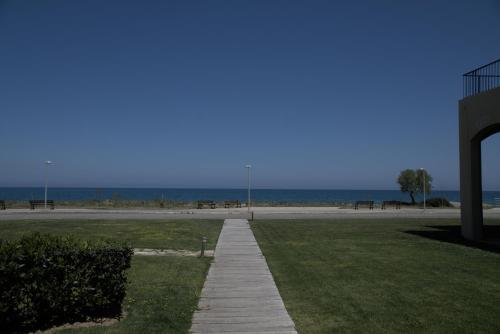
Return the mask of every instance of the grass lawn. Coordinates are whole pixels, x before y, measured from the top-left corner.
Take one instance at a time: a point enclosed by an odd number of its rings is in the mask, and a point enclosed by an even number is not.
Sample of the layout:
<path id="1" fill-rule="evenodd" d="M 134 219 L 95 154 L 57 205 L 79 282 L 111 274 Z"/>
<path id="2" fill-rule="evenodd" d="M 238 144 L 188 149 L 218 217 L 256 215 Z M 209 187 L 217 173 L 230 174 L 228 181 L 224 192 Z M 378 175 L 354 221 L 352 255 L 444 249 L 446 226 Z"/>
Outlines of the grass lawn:
<path id="1" fill-rule="evenodd" d="M 26 220 L 24 221 L 0 221 L 0 238 L 9 240 L 18 238 L 24 234 L 33 232 L 48 233 L 56 235 L 73 235 L 79 238 L 88 240 L 101 238 L 105 239 L 122 240 L 130 241 L 134 248 L 151 248 L 200 250 L 201 237 L 207 236 L 207 249 L 214 249 L 222 226 L 223 220 L 167 220 L 163 221 L 155 220 L 57 220 L 46 220 L 40 221 Z"/>
<path id="2" fill-rule="evenodd" d="M 127 272 L 129 284 L 124 304 L 127 315 L 123 320 L 111 326 L 62 330 L 57 333 L 188 333 L 191 323 L 192 315 L 197 306 L 198 299 L 210 264 L 210 259 L 193 257 L 149 256 L 134 256 L 131 267 Z M 0 221 L 0 239 L 15 239 L 26 233 L 36 232 L 64 235 L 70 234 L 85 240 L 101 238 L 130 241 L 134 247 L 199 250 L 201 236 L 208 236 L 208 248 L 215 247 L 222 225 L 222 220 L 136 221 L 115 220 L 89 221 L 68 221 L 55 220 L 51 221 Z"/>
<path id="3" fill-rule="evenodd" d="M 287 308 L 300 333 L 406 333 L 410 332 L 427 333 L 500 333 L 500 253 L 466 246 L 458 242 L 459 220 L 407 220 L 293 220 L 257 221 L 252 224 L 252 228 L 263 251 Z"/>
<path id="4" fill-rule="evenodd" d="M 110 326 L 102 326 L 87 328 L 61 330 L 56 333 L 83 333 L 87 334 L 108 333 L 188 333 L 191 323 L 192 315 L 197 306 L 198 299 L 209 267 L 210 260 L 206 258 L 178 257 L 156 257 L 134 256 L 128 275 L 130 284 L 127 293 L 124 310 L 127 312 L 127 316 L 119 322 Z"/>

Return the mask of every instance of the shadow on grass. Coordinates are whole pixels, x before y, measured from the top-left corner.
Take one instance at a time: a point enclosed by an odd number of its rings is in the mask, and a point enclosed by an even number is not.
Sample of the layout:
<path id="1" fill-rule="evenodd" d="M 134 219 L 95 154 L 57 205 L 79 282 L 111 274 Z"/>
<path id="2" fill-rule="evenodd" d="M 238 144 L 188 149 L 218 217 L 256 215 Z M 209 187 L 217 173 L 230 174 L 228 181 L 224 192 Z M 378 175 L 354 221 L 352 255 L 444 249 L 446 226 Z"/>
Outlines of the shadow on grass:
<path id="1" fill-rule="evenodd" d="M 491 226 L 485 225 L 483 228 L 483 235 L 486 237 L 481 241 L 472 241 L 464 239 L 461 234 L 461 225 L 430 225 L 425 227 L 433 229 L 431 230 L 423 230 L 403 231 L 406 233 L 426 238 L 460 245 L 468 247 L 475 248 L 495 253 L 500 254 L 500 226 Z"/>

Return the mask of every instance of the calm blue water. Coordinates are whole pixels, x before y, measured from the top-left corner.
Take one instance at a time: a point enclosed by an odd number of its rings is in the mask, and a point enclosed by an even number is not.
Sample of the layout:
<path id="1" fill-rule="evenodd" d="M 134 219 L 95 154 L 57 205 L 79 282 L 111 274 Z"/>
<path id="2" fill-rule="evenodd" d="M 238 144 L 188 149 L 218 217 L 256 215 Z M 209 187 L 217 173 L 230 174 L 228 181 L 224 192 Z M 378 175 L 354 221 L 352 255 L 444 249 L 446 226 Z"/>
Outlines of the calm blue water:
<path id="1" fill-rule="evenodd" d="M 163 198 L 176 201 L 193 201 L 203 199 L 207 199 L 219 201 L 233 199 L 246 200 L 247 194 L 246 189 L 171 189 L 149 188 L 49 188 L 48 195 L 49 199 L 70 201 L 75 200 L 96 200 L 112 199 L 137 200 L 158 200 Z M 278 203 L 292 202 L 299 203 L 350 202 L 358 200 L 373 200 L 378 202 L 384 200 L 393 200 L 410 201 L 409 196 L 396 190 L 303 190 L 257 189 L 252 191 L 252 199 L 256 201 L 262 201 Z M 44 188 L 0 188 L 0 199 L 9 200 L 20 200 L 43 199 L 44 193 Z M 444 197 L 451 201 L 459 201 L 459 191 L 433 191 L 430 197 Z M 483 195 L 483 202 L 494 204 L 494 198 L 500 198 L 500 191 L 485 191 Z M 416 198 L 421 201 L 421 196 Z"/>

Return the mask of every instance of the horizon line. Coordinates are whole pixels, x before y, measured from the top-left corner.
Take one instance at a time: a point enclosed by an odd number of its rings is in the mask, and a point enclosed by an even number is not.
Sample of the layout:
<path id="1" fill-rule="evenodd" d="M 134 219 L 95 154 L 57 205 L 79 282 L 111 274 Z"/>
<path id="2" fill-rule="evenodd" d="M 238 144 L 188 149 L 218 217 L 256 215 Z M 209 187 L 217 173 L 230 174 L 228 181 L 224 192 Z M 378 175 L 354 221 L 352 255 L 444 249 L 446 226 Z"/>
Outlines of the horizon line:
<path id="1" fill-rule="evenodd" d="M 247 190 L 247 187 L 210 187 L 174 186 L 160 187 L 138 186 L 56 186 L 50 187 L 49 185 L 49 189 L 92 189 L 96 190 L 101 189 L 166 189 L 176 190 L 181 189 L 206 190 Z M 290 187 L 292 188 L 284 187 L 267 187 L 258 186 L 250 188 L 253 190 L 300 190 L 323 191 L 400 191 L 399 189 L 375 188 L 333 188 L 310 188 Z M 44 185 L 30 186 L 0 186 L 0 189 L 5 188 L 44 188 Z M 454 191 L 459 192 L 459 189 L 433 189 L 433 191 Z M 483 191 L 490 191 L 495 192 L 500 190 L 495 190 L 483 189 Z"/>

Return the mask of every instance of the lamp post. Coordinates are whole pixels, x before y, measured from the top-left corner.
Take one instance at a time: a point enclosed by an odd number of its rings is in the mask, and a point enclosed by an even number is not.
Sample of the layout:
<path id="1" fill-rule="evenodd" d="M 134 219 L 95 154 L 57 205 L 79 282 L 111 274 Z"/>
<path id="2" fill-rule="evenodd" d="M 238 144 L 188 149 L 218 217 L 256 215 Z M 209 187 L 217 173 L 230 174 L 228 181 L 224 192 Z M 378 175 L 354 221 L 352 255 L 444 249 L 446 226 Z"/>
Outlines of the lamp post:
<path id="1" fill-rule="evenodd" d="M 49 165 L 53 164 L 53 162 L 49 160 L 48 160 L 44 162 L 45 166 L 45 196 L 44 204 L 45 210 L 47 207 L 47 201 L 48 183 L 48 169 Z"/>
<path id="2" fill-rule="evenodd" d="M 250 213 L 251 195 L 250 191 L 251 183 L 251 175 L 250 171 L 252 166 L 248 164 L 244 167 L 247 168 L 248 174 L 248 200 L 247 205 L 248 209 L 248 213 Z"/>
<path id="3" fill-rule="evenodd" d="M 422 171 L 423 179 L 423 190 L 424 212 L 426 209 L 426 187 L 425 189 L 426 184 L 426 180 L 425 175 L 426 173 L 424 168 L 420 168 L 421 173 Z"/>

